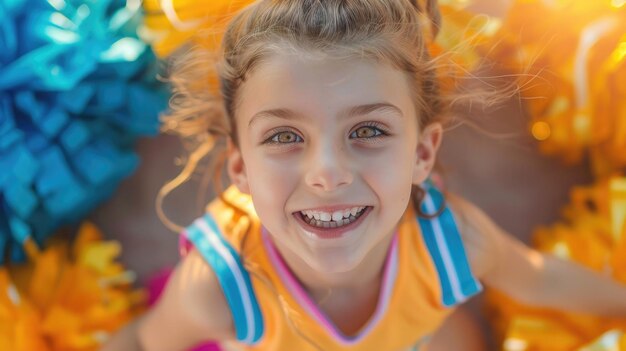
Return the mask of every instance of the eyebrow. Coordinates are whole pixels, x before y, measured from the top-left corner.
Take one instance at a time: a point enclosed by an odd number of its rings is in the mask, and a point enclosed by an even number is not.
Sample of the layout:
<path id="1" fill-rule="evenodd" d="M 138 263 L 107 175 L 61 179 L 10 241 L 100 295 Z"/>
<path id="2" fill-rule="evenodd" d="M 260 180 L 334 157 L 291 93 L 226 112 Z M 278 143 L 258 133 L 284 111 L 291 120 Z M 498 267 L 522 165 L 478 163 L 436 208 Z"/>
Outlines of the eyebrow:
<path id="1" fill-rule="evenodd" d="M 379 112 L 388 111 L 401 117 L 404 116 L 400 108 L 388 102 L 381 102 L 376 103 L 354 106 L 343 111 L 339 114 L 339 118 L 349 118 L 361 115 L 366 115 L 375 112 Z M 284 108 L 278 108 L 274 109 L 264 110 L 253 115 L 248 124 L 248 128 L 257 120 L 266 118 L 275 117 L 290 120 L 301 120 L 306 119 L 306 117 L 292 110 Z"/>

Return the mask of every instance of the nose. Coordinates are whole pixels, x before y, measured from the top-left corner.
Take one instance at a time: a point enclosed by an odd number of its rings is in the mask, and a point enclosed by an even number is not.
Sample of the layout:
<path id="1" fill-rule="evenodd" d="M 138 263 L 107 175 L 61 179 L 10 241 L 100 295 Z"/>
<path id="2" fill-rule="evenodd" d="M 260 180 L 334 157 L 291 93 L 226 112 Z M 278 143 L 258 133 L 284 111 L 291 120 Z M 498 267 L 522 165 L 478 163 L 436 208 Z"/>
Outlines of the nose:
<path id="1" fill-rule="evenodd" d="M 312 157 L 308 157 L 306 168 L 305 181 L 307 185 L 315 189 L 325 191 L 332 191 L 340 187 L 351 184 L 353 180 L 353 174 L 349 162 L 349 158 L 341 150 L 341 148 L 336 146 L 331 143 L 325 143 L 312 150 Z"/>

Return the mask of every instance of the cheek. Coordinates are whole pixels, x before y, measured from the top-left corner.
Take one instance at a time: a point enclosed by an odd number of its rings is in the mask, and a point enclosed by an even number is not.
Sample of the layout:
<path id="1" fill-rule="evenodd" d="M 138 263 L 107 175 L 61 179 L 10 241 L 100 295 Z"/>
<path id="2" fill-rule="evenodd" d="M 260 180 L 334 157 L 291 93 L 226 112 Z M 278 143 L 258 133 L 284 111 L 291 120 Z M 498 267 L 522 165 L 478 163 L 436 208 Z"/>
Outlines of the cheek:
<path id="1" fill-rule="evenodd" d="M 277 185 L 283 184 L 287 186 L 297 181 L 298 174 L 295 160 L 290 160 L 278 159 L 274 157 L 268 157 L 260 153 L 251 157 L 251 158 L 247 168 L 247 172 L 250 179 L 261 187 L 265 183 L 265 187 L 269 187 L 277 189 L 283 187 Z"/>
<path id="2" fill-rule="evenodd" d="M 252 156 L 246 164 L 246 171 L 248 176 L 251 194 L 254 202 L 256 211 L 261 218 L 265 217 L 266 221 L 277 213 L 282 213 L 289 195 L 297 184 L 298 180 L 297 170 L 292 163 L 276 160 L 258 153 Z"/>
<path id="3" fill-rule="evenodd" d="M 398 199 L 406 192 L 406 189 L 410 189 L 412 179 L 410 169 L 407 167 L 399 165 L 396 162 L 393 166 L 387 167 L 370 167 L 364 176 L 368 181 L 368 182 L 381 197 L 390 197 Z"/>
<path id="4" fill-rule="evenodd" d="M 371 188 L 376 192 L 381 201 L 386 202 L 392 201 L 402 204 L 409 199 L 412 182 L 414 155 L 405 147 L 399 147 L 369 160 L 370 161 L 361 168 L 362 175 Z M 391 205 L 387 202 L 387 206 Z"/>

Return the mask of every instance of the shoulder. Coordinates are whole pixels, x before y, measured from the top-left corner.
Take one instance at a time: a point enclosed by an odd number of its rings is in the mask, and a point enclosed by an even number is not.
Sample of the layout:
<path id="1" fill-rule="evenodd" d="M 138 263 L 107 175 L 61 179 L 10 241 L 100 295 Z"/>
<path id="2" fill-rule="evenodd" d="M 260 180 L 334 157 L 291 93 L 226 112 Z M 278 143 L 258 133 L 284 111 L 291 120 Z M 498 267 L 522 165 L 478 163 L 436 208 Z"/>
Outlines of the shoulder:
<path id="1" fill-rule="evenodd" d="M 169 280 L 158 302 L 146 317 L 144 330 L 147 336 L 143 342 L 159 346 L 154 349 L 181 349 L 181 345 L 190 347 L 199 342 L 210 340 L 235 340 L 235 333 L 233 321 L 230 310 L 217 278 L 212 269 L 194 248 L 179 263 Z M 171 332 L 176 329 L 176 333 Z"/>
<path id="2" fill-rule="evenodd" d="M 257 235 L 249 235 L 250 223 L 246 216 L 228 211 L 222 213 L 213 211 L 199 218 L 184 230 L 182 235 L 191 242 L 194 256 L 185 259 L 181 264 L 181 276 L 184 283 L 189 283 L 190 278 L 198 279 L 198 296 L 194 295 L 192 289 L 190 298 L 201 298 L 205 294 L 213 292 L 221 298 L 217 302 L 221 311 L 228 308 L 230 312 L 229 317 L 229 326 L 234 326 L 236 339 L 247 344 L 254 344 L 263 336 L 263 320 L 259 304 L 252 283 L 250 275 L 245 266 L 241 251 L 246 237 L 257 238 Z M 208 308 L 213 300 L 204 303 Z M 210 291 L 205 291 L 208 287 L 212 287 Z"/>
<path id="3" fill-rule="evenodd" d="M 230 309 L 217 276 L 212 268 L 200 254 L 197 250 L 193 249 L 181 262 L 172 277 L 172 287 L 181 293 L 176 293 L 177 299 L 186 315 L 187 315 L 207 332 L 215 332 L 216 338 L 222 339 L 226 335 L 230 340 L 235 338 L 234 325 Z"/>
<path id="4" fill-rule="evenodd" d="M 173 273 L 157 304 L 146 316 L 143 342 L 157 350 L 182 349 L 207 340 L 238 340 L 253 343 L 262 335 L 263 327 L 261 315 L 247 273 L 239 258 L 239 242 L 248 227 L 251 207 L 244 195 L 239 193 L 231 187 L 221 196 L 213 200 L 207 207 L 207 212 L 184 230 L 184 256 Z M 176 334 L 172 336 L 171 330 L 177 330 Z"/>
<path id="5" fill-rule="evenodd" d="M 469 201 L 454 193 L 446 192 L 446 200 L 450 209 L 452 211 L 465 247 L 470 265 L 474 274 L 480 279 L 487 275 L 494 267 L 495 263 L 499 261 L 498 254 L 499 256 L 501 251 L 500 234 L 501 230 L 491 219 L 487 214 L 477 206 Z"/>
<path id="6" fill-rule="evenodd" d="M 545 266 L 545 256 L 540 252 L 527 246 L 522 242 L 499 227 L 482 211 L 477 207 L 469 202 L 451 194 L 448 198 L 450 205 L 456 209 L 460 230 L 466 243 L 470 263 L 481 280 L 486 284 L 505 293 L 519 301 L 533 302 L 537 291 L 542 290 L 535 287 L 542 285 L 542 271 Z"/>

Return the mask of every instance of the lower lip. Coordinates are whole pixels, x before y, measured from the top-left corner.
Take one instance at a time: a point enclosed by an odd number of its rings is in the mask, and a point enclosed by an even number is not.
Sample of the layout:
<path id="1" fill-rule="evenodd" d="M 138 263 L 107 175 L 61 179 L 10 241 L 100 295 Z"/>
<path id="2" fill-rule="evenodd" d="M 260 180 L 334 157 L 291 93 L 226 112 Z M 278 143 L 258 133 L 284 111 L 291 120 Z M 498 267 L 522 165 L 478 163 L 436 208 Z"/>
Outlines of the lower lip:
<path id="1" fill-rule="evenodd" d="M 344 236 L 344 232 L 345 233 L 359 226 L 372 209 L 369 205 L 364 211 L 361 216 L 351 223 L 341 227 L 329 228 L 322 228 L 313 226 L 305 222 L 303 218 L 302 219 L 302 214 L 298 212 L 293 214 L 297 221 L 298 221 L 305 231 L 315 236 L 320 239 L 336 239 Z"/>

